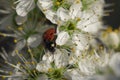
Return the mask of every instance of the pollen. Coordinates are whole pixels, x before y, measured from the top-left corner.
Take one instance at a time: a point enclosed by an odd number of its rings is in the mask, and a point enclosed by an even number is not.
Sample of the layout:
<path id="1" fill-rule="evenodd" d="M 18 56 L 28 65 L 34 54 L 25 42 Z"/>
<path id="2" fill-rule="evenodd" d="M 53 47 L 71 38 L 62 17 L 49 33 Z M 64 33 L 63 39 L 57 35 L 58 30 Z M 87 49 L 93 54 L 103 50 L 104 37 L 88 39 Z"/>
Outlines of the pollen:
<path id="1" fill-rule="evenodd" d="M 112 32 L 112 28 L 110 27 L 108 27 L 107 32 Z"/>
<path id="2" fill-rule="evenodd" d="M 19 61 L 17 64 L 21 64 Z"/>
<path id="3" fill-rule="evenodd" d="M 35 62 L 34 61 L 31 62 L 34 66 Z"/>
<path id="4" fill-rule="evenodd" d="M 80 21 L 82 19 L 78 18 L 77 17 L 77 21 Z"/>
<path id="5" fill-rule="evenodd" d="M 115 29 L 114 32 L 117 33 L 120 31 L 117 29 Z"/>
<path id="6" fill-rule="evenodd" d="M 2 80 L 5 80 L 6 77 L 4 76 L 2 76 Z"/>
<path id="7" fill-rule="evenodd" d="M 58 5 L 59 7 L 60 4 L 59 0 L 58 2 L 57 0 L 56 5 Z"/>
<path id="8" fill-rule="evenodd" d="M 60 21 L 57 21 L 57 24 L 60 24 Z"/>
<path id="9" fill-rule="evenodd" d="M 53 70 L 54 69 L 50 68 L 49 67 L 48 72 L 52 72 Z"/>
<path id="10" fill-rule="evenodd" d="M 104 32 L 102 35 L 102 36 L 104 39 L 107 35 L 108 34 Z"/>
<path id="11" fill-rule="evenodd" d="M 15 50 L 16 53 L 18 53 L 18 50 Z"/>
<path id="12" fill-rule="evenodd" d="M 22 57 L 24 55 L 20 54 L 18 55 Z"/>
<path id="13" fill-rule="evenodd" d="M 31 51 L 29 48 L 28 50 L 29 54 Z"/>
<path id="14" fill-rule="evenodd" d="M 71 48 L 71 51 L 74 52 L 75 52 L 75 48 Z"/>
<path id="15" fill-rule="evenodd" d="M 17 43 L 18 42 L 15 38 L 14 41 L 14 43 Z"/>
<path id="16" fill-rule="evenodd" d="M 80 0 L 76 0 L 76 3 L 80 3 Z"/>
<path id="17" fill-rule="evenodd" d="M 48 9 L 43 9 L 43 12 L 46 12 L 47 10 Z"/>
<path id="18" fill-rule="evenodd" d="M 99 46 L 99 47 L 101 50 L 104 49 L 103 46 Z"/>
<path id="19" fill-rule="evenodd" d="M 30 64 L 30 62 L 25 62 L 25 64 Z"/>
<path id="20" fill-rule="evenodd" d="M 16 28 L 20 31 L 22 31 L 24 29 L 21 27 Z"/>
<path id="21" fill-rule="evenodd" d="M 10 72 L 8 73 L 11 75 L 14 73 Z"/>

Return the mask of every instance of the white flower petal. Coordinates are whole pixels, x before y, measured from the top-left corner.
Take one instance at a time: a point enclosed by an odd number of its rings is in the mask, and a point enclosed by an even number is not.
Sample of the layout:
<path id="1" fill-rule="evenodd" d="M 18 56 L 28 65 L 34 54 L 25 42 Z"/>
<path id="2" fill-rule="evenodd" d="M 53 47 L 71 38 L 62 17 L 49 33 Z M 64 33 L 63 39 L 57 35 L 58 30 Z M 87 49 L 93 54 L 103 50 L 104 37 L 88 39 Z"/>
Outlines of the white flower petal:
<path id="1" fill-rule="evenodd" d="M 105 1 L 103 0 L 99 0 L 97 1 L 91 6 L 91 10 L 93 10 L 95 14 L 95 15 L 100 16 L 104 15 L 103 14 L 104 9 L 103 11 L 103 9 L 105 5 Z"/>
<path id="2" fill-rule="evenodd" d="M 116 74 L 118 76 L 120 76 L 120 53 L 117 53 L 113 55 L 111 59 L 109 64 L 110 66 Z"/>
<path id="3" fill-rule="evenodd" d="M 118 33 L 112 32 L 108 35 L 108 40 L 109 44 L 113 45 L 114 47 L 118 47 L 119 46 L 119 42 L 120 42 L 118 35 L 116 34 Z"/>
<path id="4" fill-rule="evenodd" d="M 37 4 L 40 9 L 42 10 L 51 8 L 52 4 L 52 0 L 38 0 Z"/>
<path id="5" fill-rule="evenodd" d="M 117 48 L 119 46 L 119 42 L 120 42 L 118 34 L 115 32 L 109 32 L 111 33 L 106 34 L 108 35 L 102 36 L 102 40 L 104 41 L 107 46 L 111 46 L 113 48 Z"/>
<path id="6" fill-rule="evenodd" d="M 77 49 L 82 50 L 88 49 L 89 45 L 88 46 L 89 40 L 90 39 L 88 34 L 81 33 L 79 34 L 73 34 L 73 36 L 72 40 L 73 44 L 75 44 Z"/>
<path id="7" fill-rule="evenodd" d="M 54 56 L 55 55 L 51 54 L 51 52 L 49 52 L 45 53 L 45 54 L 42 58 L 42 60 L 46 60 L 49 64 L 50 63 L 54 60 Z"/>
<path id="8" fill-rule="evenodd" d="M 99 17 L 98 16 L 93 13 L 95 12 L 86 12 L 84 11 L 80 17 L 82 17 L 79 19 L 81 19 L 77 24 L 77 28 L 81 29 L 81 30 L 86 32 L 95 33 L 100 29 L 102 28 L 101 25 L 102 27 L 102 22 L 101 22 Z"/>
<path id="9" fill-rule="evenodd" d="M 19 50 L 21 50 L 25 47 L 26 43 L 26 42 L 27 41 L 23 40 L 18 42 L 17 43 L 13 52 L 12 51 L 12 56 L 15 56 L 16 54 L 15 50 L 21 51 Z"/>
<path id="10" fill-rule="evenodd" d="M 39 35 L 33 35 L 28 38 L 27 42 L 30 47 L 37 47 L 39 44 L 40 46 L 40 44 L 42 40 L 42 36 L 38 34 Z"/>
<path id="11" fill-rule="evenodd" d="M 48 79 L 47 75 L 43 74 L 42 74 L 35 80 L 48 80 Z"/>
<path id="12" fill-rule="evenodd" d="M 52 23 L 57 24 L 57 18 L 56 13 L 55 13 L 50 10 L 48 10 L 44 12 L 45 15 L 47 19 L 49 19 Z"/>
<path id="13" fill-rule="evenodd" d="M 67 52 L 68 51 L 62 50 L 61 51 L 57 49 L 54 55 L 55 63 L 55 64 L 57 67 L 58 68 L 64 67 L 64 66 L 68 65 L 68 57 L 69 59 Z"/>
<path id="14" fill-rule="evenodd" d="M 50 63 L 47 63 L 47 61 L 41 61 L 37 64 L 36 68 L 38 71 L 43 72 L 48 72 L 48 71 L 51 67 Z"/>
<path id="15" fill-rule="evenodd" d="M 79 16 L 78 15 L 78 14 L 81 15 L 82 13 L 81 8 L 82 10 L 82 6 L 81 2 L 77 4 L 73 4 L 70 8 L 70 13 L 69 14 L 73 20 L 74 19 Z"/>
<path id="16" fill-rule="evenodd" d="M 86 80 L 82 78 L 84 77 L 81 75 L 80 76 L 79 70 L 75 69 L 69 69 L 71 70 L 67 70 L 64 74 L 65 78 L 69 79 L 67 80 Z"/>
<path id="17" fill-rule="evenodd" d="M 19 16 L 26 16 L 28 12 L 29 12 L 35 7 L 35 3 L 34 0 L 20 0 L 20 1 L 16 7 L 16 11 Z"/>
<path id="18" fill-rule="evenodd" d="M 25 46 L 26 42 L 25 40 L 21 40 L 23 41 L 19 41 L 16 45 L 15 49 L 18 50 L 20 50 Z"/>
<path id="19" fill-rule="evenodd" d="M 82 73 L 86 75 L 93 75 L 91 74 L 95 73 L 95 65 L 89 60 L 88 62 L 88 59 L 84 60 L 86 59 L 82 60 L 81 60 L 78 65 L 79 65 L 79 68 Z"/>
<path id="20" fill-rule="evenodd" d="M 63 9 L 62 7 L 57 10 L 57 15 L 60 20 L 65 21 L 69 20 L 70 19 L 69 12 L 69 11 L 64 9 L 64 7 Z"/>
<path id="21" fill-rule="evenodd" d="M 22 17 L 20 16 L 16 16 L 16 18 L 15 19 L 17 24 L 19 25 L 23 24 L 26 20 L 27 22 L 27 16 Z"/>
<path id="22" fill-rule="evenodd" d="M 68 33 L 64 31 L 63 31 L 59 33 L 56 40 L 56 44 L 59 45 L 63 45 L 67 42 L 70 37 Z"/>

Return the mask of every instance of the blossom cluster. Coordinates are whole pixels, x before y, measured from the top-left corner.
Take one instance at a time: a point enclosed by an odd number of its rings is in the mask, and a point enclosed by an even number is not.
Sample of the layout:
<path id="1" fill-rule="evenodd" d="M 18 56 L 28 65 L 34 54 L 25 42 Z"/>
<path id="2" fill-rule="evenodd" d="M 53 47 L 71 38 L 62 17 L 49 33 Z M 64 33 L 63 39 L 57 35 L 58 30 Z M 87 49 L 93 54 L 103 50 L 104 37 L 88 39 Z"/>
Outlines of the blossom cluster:
<path id="1" fill-rule="evenodd" d="M 114 79 L 119 78 L 120 74 L 120 58 L 119 60 L 120 52 L 119 54 L 120 48 L 120 30 L 114 30 L 110 27 L 105 27 L 102 23 L 102 18 L 105 14 L 103 10 L 105 4 L 104 0 L 12 0 L 4 1 L 6 0 L 1 0 L 2 6 L 0 9 L 0 14 L 5 15 L 0 21 L 0 37 L 12 37 L 15 44 L 14 49 L 9 52 L 1 46 L 1 50 L 0 55 L 3 61 L 4 61 L 0 67 L 0 76 L 5 80 L 94 80 L 109 80 L 110 76 L 106 76 L 112 74 Z"/>

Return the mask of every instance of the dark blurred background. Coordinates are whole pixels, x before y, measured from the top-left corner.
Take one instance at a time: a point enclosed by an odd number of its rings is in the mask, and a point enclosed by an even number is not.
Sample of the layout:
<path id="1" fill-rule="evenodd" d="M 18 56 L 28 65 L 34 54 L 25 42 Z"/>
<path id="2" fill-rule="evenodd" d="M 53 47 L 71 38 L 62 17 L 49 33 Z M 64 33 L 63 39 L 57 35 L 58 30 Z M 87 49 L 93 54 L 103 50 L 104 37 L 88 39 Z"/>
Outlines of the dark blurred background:
<path id="1" fill-rule="evenodd" d="M 111 26 L 115 29 L 119 27 L 120 25 L 120 0 L 105 0 L 106 4 L 113 4 L 113 5 L 109 7 L 105 7 L 104 10 L 114 10 L 108 14 L 111 14 L 108 16 L 104 16 L 103 19 L 104 24 L 107 25 Z"/>

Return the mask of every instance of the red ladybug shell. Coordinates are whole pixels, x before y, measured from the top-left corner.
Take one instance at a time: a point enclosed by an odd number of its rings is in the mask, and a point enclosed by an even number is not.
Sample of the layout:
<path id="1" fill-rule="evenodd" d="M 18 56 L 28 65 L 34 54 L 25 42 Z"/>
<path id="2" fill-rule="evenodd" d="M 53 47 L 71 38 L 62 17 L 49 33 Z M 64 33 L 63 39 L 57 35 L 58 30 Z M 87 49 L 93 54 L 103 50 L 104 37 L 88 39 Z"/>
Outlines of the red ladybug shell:
<path id="1" fill-rule="evenodd" d="M 56 31 L 55 28 L 51 28 L 47 30 L 46 30 L 43 35 L 43 39 L 45 48 L 49 50 L 50 52 L 54 52 L 55 50 L 56 45 L 55 41 L 56 37 L 55 35 Z"/>
<path id="2" fill-rule="evenodd" d="M 55 36 L 55 32 L 56 32 L 54 28 L 51 28 L 46 31 L 45 32 L 43 36 L 43 39 L 47 41 L 51 41 L 54 40 Z"/>

